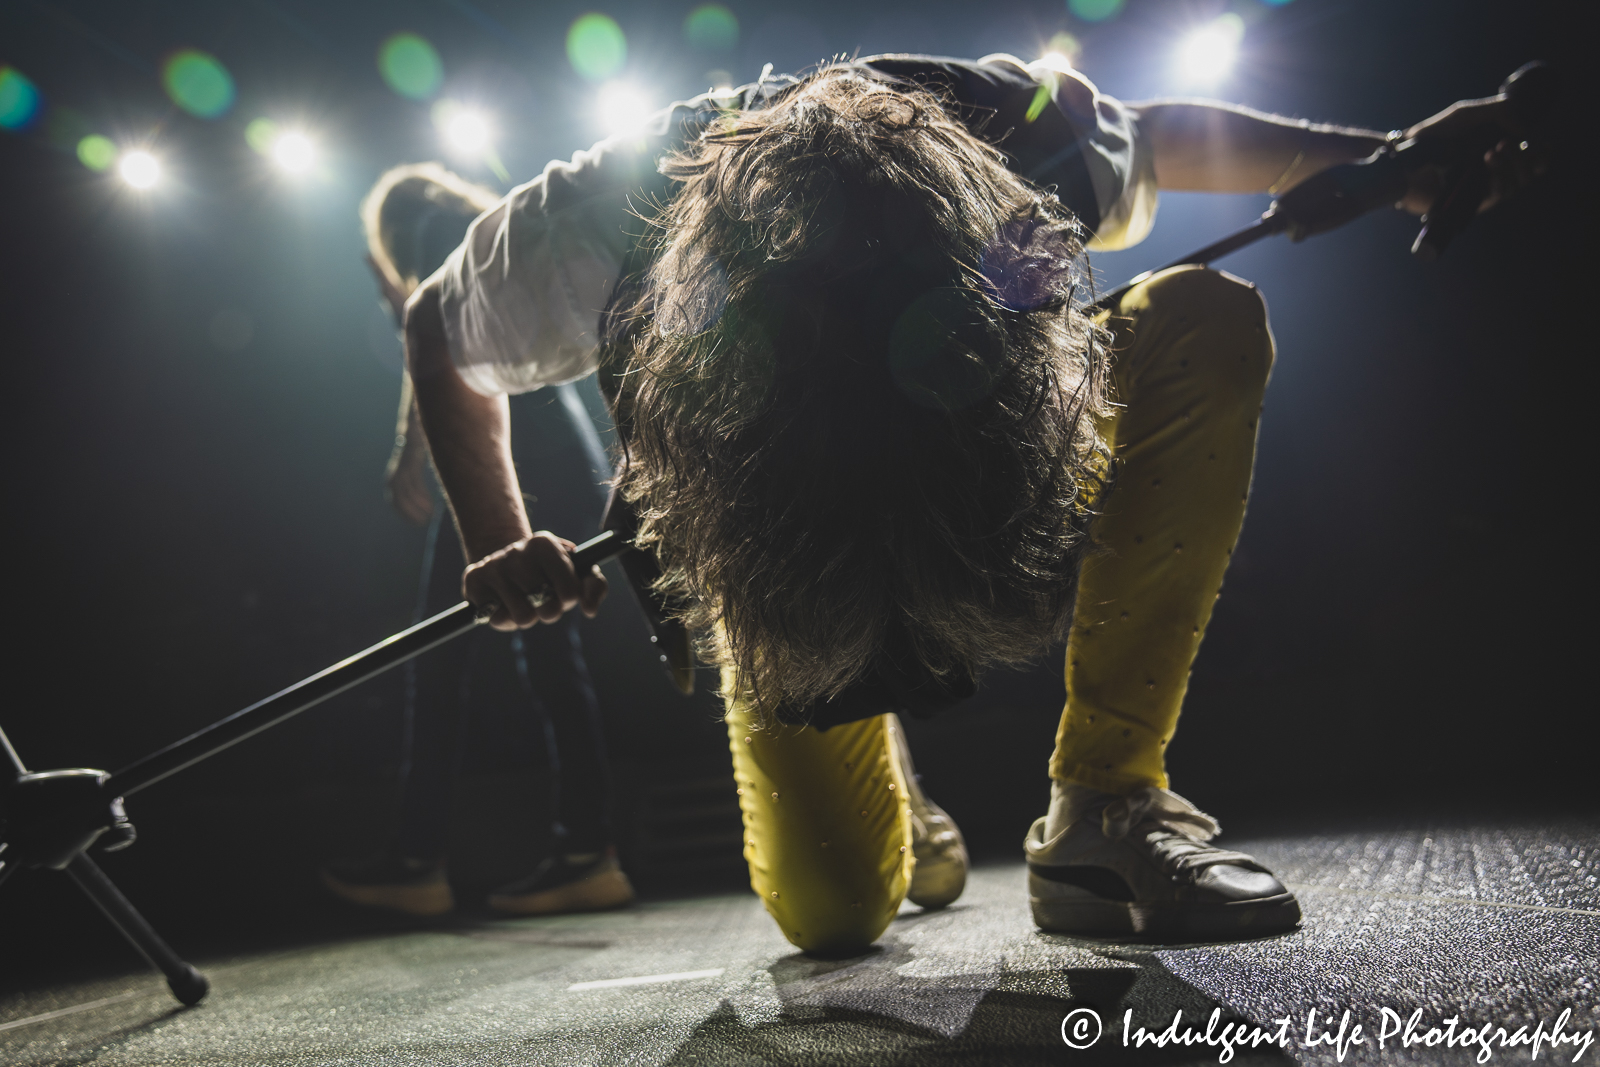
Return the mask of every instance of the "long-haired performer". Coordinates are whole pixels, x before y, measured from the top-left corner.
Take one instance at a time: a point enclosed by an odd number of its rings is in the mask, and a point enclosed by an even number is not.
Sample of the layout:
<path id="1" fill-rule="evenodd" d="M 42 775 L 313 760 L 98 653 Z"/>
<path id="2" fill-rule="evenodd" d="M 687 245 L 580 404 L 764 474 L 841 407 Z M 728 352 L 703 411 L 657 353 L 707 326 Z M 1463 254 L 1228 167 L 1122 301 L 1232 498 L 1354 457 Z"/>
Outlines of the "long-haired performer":
<path id="1" fill-rule="evenodd" d="M 616 858 L 610 814 L 611 796 L 603 726 L 575 617 L 568 616 L 556 625 L 523 635 L 479 635 L 447 645 L 407 664 L 402 782 L 396 838 L 374 858 L 330 864 L 321 874 L 325 885 L 337 895 L 359 904 L 422 915 L 449 913 L 455 903 L 446 864 L 455 780 L 464 747 L 469 703 L 483 703 L 469 682 L 477 664 L 513 666 L 523 685 L 517 697 L 542 734 L 552 788 L 550 853 L 531 875 L 490 894 L 490 907 L 509 914 L 543 914 L 613 907 L 631 902 L 633 891 Z M 394 167 L 377 180 L 361 207 L 371 266 L 386 299 L 399 316 L 408 294 L 459 245 L 471 221 L 498 201 L 498 195 L 433 163 Z M 526 483 L 537 498 L 536 513 L 548 524 L 575 533 L 595 528 L 605 499 L 600 483 L 611 473 L 590 417 L 570 385 L 519 398 L 512 423 Z M 464 559 L 459 542 L 442 524 L 426 479 L 426 441 L 415 423 L 411 380 L 404 378 L 394 451 L 386 473 L 387 495 L 402 516 L 428 529 L 417 615 L 419 621 L 457 602 Z"/>
<path id="2" fill-rule="evenodd" d="M 1108 315 L 1086 315 L 1082 250 L 1129 246 L 1150 229 L 1159 190 L 1282 191 L 1334 164 L 1364 158 L 1400 136 L 1307 124 L 1219 104 L 1117 102 L 1074 72 L 995 55 L 976 62 L 887 55 L 701 97 L 661 112 L 647 129 L 552 165 L 476 221 L 460 249 L 410 298 L 406 344 L 422 421 L 470 557 L 464 592 L 507 630 L 597 607 L 606 590 L 599 573 L 575 574 L 566 542 L 529 528 L 506 447 L 506 394 L 599 371 L 624 440 L 617 486 L 664 571 L 658 590 L 675 598 L 721 676 L 752 885 L 789 940 L 810 952 L 855 952 L 882 934 L 914 878 L 914 829 L 890 711 L 964 695 L 984 666 L 1025 661 L 1064 640 L 1068 697 L 1051 762 L 1052 803 L 1025 838 L 1034 921 L 1050 931 L 1214 938 L 1288 930 L 1301 918 L 1295 898 L 1254 859 L 1210 845 L 1217 823 L 1169 789 L 1162 762 L 1247 503 L 1262 399 L 1274 356 L 1264 303 L 1252 285 L 1208 268 L 1174 268 L 1128 289 Z M 1408 132 L 1502 122 L 1501 102 L 1456 107 Z M 1418 172 L 1406 206 L 1426 209 L 1437 174 Z M 1515 143 L 1492 153 L 1498 173 L 1517 176 Z"/>

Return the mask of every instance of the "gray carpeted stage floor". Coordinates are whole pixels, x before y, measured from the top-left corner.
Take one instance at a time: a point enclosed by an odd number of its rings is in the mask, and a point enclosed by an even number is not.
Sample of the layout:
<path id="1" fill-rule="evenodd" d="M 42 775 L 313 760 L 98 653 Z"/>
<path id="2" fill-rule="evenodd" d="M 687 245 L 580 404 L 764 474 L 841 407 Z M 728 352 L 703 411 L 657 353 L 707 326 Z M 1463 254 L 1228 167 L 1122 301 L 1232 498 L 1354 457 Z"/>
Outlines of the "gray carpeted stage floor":
<path id="1" fill-rule="evenodd" d="M 1209 1014 L 1222 1010 L 1213 1037 L 1227 1024 L 1289 1042 L 1239 1050 L 1232 1063 L 1340 1062 L 1334 1044 L 1305 1045 L 1310 1035 L 1336 1034 L 1348 1008 L 1344 1063 L 1531 1063 L 1529 1045 L 1460 1046 L 1466 1029 L 1540 1038 L 1537 1063 L 1572 1063 L 1587 1032 L 1600 1040 L 1600 822 L 1555 823 L 1423 829 L 1225 842 L 1255 852 L 1300 894 L 1307 919 L 1289 936 L 1239 944 L 1162 947 L 1089 942 L 1036 932 L 1028 918 L 1021 863 L 980 867 L 959 904 L 937 914 L 905 910 L 873 953 L 847 961 L 819 961 L 794 953 L 749 894 L 647 902 L 623 912 L 538 920 L 473 922 L 198 963 L 213 979 L 213 993 L 198 1009 L 179 1010 L 158 978 L 141 974 L 43 989 L 0 1001 L 0 1061 L 16 1067 L 50 1064 L 155 1065 L 657 1064 L 1218 1063 L 1235 1050 L 1212 1044 L 1124 1046 L 1124 1018 L 1158 1036 L 1183 1012 L 1177 1033 L 1203 1037 Z M 1063 1040 L 1063 1019 L 1082 1008 L 1099 1014 L 1104 1032 L 1089 1050 L 1072 1053 Z M 1420 1008 L 1411 1036 L 1436 1043 L 1377 1042 L 1386 1007 L 1404 1024 Z M 1083 1045 L 1094 1022 L 1080 1011 L 1066 1033 Z M 1600 1049 L 1588 1048 L 1577 1063 L 1600 1063 Z"/>

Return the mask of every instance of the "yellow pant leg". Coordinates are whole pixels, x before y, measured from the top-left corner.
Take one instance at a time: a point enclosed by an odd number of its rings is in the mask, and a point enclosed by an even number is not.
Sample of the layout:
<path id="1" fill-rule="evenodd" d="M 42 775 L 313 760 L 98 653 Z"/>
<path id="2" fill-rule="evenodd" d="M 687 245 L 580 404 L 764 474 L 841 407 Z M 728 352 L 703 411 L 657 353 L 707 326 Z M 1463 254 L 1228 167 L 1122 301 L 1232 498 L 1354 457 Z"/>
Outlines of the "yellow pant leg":
<path id="1" fill-rule="evenodd" d="M 1258 418 L 1274 352 L 1264 304 L 1255 287 L 1220 272 L 1191 266 L 1165 271 L 1128 291 L 1108 323 L 1116 332 L 1112 382 L 1119 408 L 1106 432 L 1117 460 L 1114 484 L 1100 505 L 1094 533 L 1104 552 L 1084 563 L 1066 664 L 1067 700 L 1050 769 L 1051 776 L 1118 793 L 1149 785 L 1165 787 L 1164 754 L 1179 715 L 1191 666 L 1210 616 L 1243 521 L 1253 467 Z"/>
<path id="2" fill-rule="evenodd" d="M 893 719 L 885 715 L 820 731 L 806 726 L 756 727 L 741 700 L 729 698 L 726 717 L 745 831 L 745 852 L 753 888 L 788 940 L 805 951 L 848 955 L 864 949 L 880 936 L 896 913 L 908 887 L 913 863 L 909 809 L 890 730 Z M 724 676 L 724 693 L 737 693 L 732 677 Z"/>

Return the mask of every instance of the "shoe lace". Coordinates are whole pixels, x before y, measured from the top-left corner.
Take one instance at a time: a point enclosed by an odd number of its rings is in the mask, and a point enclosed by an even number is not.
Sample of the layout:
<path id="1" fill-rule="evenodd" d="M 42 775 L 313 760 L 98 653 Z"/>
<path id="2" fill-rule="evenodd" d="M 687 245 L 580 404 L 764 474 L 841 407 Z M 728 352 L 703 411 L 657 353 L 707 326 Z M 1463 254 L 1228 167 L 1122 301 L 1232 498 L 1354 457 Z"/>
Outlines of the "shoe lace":
<path id="1" fill-rule="evenodd" d="M 1109 801 L 1102 812 L 1102 830 L 1107 838 L 1122 839 L 1131 834 L 1142 839 L 1156 860 L 1169 872 L 1191 878 L 1207 867 L 1223 864 L 1256 867 L 1256 861 L 1247 854 L 1213 847 L 1206 843 L 1221 830 L 1217 821 L 1177 794 L 1157 787 L 1147 787 Z"/>

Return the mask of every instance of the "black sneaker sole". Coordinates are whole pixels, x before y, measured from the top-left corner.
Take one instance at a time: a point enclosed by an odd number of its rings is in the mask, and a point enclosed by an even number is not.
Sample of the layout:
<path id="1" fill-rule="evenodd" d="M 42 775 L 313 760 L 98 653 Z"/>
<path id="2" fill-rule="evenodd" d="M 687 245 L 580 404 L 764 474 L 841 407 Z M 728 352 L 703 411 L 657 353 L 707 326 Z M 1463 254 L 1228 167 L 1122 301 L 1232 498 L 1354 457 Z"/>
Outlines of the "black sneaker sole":
<path id="1" fill-rule="evenodd" d="M 1223 903 L 1194 902 L 1156 905 L 1108 900 L 1080 890 L 1067 894 L 1059 884 L 1047 883 L 1043 890 L 1049 895 L 1040 897 L 1038 885 L 1030 885 L 1030 902 L 1034 923 L 1044 931 L 1094 937 L 1200 941 L 1244 939 L 1288 932 L 1298 925 L 1303 917 L 1295 896 L 1288 892 L 1270 897 Z"/>

